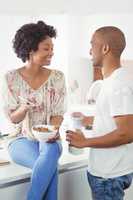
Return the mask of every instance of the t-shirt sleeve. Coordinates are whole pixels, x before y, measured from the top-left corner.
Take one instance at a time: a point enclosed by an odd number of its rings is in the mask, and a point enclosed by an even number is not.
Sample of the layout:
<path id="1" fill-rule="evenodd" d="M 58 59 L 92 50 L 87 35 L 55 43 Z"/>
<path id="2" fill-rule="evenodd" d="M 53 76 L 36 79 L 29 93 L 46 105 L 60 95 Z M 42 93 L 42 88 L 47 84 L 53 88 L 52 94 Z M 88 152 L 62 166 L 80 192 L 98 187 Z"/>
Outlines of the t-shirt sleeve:
<path id="1" fill-rule="evenodd" d="M 111 95 L 109 99 L 110 103 L 110 110 L 111 116 L 125 115 L 132 114 L 133 114 L 133 88 L 125 86 L 125 87 L 120 88 L 118 89 L 114 89 L 114 90 Z"/>
<path id="2" fill-rule="evenodd" d="M 90 87 L 88 92 L 87 95 L 87 100 L 89 101 L 93 101 L 91 100 L 96 101 L 97 98 L 100 92 L 100 90 L 102 86 L 102 80 L 96 80 L 98 81 L 94 81 Z"/>

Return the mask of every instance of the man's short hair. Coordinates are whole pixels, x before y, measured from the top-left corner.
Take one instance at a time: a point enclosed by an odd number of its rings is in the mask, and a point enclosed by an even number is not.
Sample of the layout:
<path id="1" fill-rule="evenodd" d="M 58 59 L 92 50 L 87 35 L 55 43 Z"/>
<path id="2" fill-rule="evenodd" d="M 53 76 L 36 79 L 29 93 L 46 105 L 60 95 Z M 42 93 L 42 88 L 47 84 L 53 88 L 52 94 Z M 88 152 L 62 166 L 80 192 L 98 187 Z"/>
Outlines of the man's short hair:
<path id="1" fill-rule="evenodd" d="M 107 43 L 108 44 L 113 55 L 117 57 L 120 57 L 126 45 L 126 40 L 124 34 L 119 28 L 112 26 L 106 26 L 102 27 L 98 29 L 97 29 L 95 33 L 101 34 L 100 35 L 103 40 L 103 42 Z"/>

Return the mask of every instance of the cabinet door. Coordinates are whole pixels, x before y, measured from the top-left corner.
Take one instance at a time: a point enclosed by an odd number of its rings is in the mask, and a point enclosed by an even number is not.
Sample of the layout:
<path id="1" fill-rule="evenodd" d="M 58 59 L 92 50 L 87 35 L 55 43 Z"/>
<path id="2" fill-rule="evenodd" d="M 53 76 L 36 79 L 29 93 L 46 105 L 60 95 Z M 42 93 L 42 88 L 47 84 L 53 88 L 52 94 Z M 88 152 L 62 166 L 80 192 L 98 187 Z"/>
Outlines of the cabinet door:
<path id="1" fill-rule="evenodd" d="M 59 200 L 91 200 L 91 192 L 88 184 L 86 172 L 86 168 L 82 168 L 78 169 L 66 170 L 66 172 L 60 174 L 59 177 Z"/>
<path id="2" fill-rule="evenodd" d="M 3 188 L 0 189 L 0 199 L 3 200 L 26 200 L 27 193 L 29 188 L 30 183 L 28 182 L 26 183 L 24 183 L 11 186 Z"/>
<path id="3" fill-rule="evenodd" d="M 123 199 L 128 200 L 133 200 L 133 182 L 129 189 L 125 190 L 125 198 Z"/>

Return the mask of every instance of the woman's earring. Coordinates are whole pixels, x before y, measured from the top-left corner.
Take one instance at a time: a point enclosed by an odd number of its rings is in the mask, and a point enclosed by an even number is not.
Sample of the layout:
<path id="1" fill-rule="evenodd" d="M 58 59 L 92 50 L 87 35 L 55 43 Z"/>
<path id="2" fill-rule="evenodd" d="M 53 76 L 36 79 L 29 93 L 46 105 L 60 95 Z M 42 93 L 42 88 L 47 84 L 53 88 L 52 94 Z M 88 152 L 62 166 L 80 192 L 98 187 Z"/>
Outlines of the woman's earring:
<path id="1" fill-rule="evenodd" d="M 29 55 L 31 55 L 29 57 L 32 62 L 33 60 L 33 51 L 31 51 Z"/>

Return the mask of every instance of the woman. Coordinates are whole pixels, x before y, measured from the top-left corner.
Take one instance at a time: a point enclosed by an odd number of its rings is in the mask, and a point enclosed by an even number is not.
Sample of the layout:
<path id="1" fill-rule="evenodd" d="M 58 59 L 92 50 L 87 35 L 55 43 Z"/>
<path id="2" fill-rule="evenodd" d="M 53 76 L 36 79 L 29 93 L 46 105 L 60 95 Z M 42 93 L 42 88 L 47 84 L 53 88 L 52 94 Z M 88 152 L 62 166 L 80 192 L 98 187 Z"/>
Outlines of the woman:
<path id="1" fill-rule="evenodd" d="M 57 135 L 48 142 L 42 142 L 36 141 L 31 131 L 31 126 L 38 124 L 49 124 L 60 125 L 62 121 L 64 112 L 64 105 L 65 93 L 66 93 L 64 76 L 62 72 L 55 70 L 51 70 L 44 67 L 50 64 L 53 53 L 53 45 L 52 38 L 56 38 L 56 31 L 53 26 L 48 25 L 41 21 L 23 25 L 16 33 L 13 43 L 14 50 L 18 57 L 25 63 L 23 67 L 17 69 L 9 72 L 5 76 L 5 86 L 3 98 L 4 102 L 4 111 L 15 127 L 15 135 L 13 132 L 15 139 L 11 141 L 8 148 L 11 158 L 17 163 L 32 169 L 31 186 L 28 195 L 27 200 L 57 200 L 57 185 L 58 171 L 57 166 L 61 151 L 61 145 L 59 141 L 59 136 Z"/>

